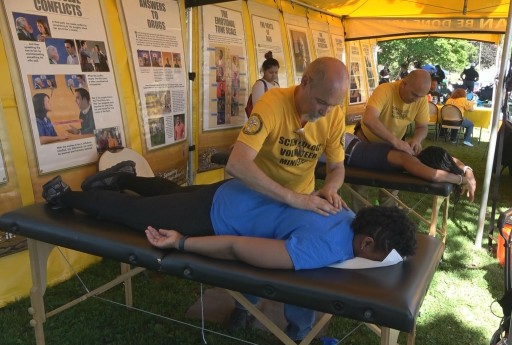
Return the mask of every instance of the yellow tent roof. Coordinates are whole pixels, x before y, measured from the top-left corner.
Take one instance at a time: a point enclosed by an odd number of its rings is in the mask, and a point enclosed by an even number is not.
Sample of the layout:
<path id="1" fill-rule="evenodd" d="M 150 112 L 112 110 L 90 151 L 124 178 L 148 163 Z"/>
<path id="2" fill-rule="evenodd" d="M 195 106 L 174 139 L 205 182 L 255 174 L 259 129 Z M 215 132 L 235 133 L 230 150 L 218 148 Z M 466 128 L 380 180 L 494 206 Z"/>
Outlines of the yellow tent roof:
<path id="1" fill-rule="evenodd" d="M 508 9 L 510 1 L 506 0 L 401 0 L 303 0 L 302 2 L 311 6 L 331 13 L 334 15 L 352 18 L 371 17 L 432 17 L 437 18 L 441 17 L 492 18 L 506 18 L 508 14 Z"/>
<path id="2" fill-rule="evenodd" d="M 403 0 L 310 0 L 296 1 L 292 0 L 293 2 L 323 11 L 342 18 L 345 29 L 347 41 L 368 38 L 375 38 L 379 40 L 389 39 L 390 37 L 414 35 L 436 35 L 442 33 L 448 33 L 455 37 L 466 38 L 485 41 L 499 42 L 499 34 L 505 33 L 508 12 L 510 1 L 500 0 L 425 0 L 421 1 Z"/>

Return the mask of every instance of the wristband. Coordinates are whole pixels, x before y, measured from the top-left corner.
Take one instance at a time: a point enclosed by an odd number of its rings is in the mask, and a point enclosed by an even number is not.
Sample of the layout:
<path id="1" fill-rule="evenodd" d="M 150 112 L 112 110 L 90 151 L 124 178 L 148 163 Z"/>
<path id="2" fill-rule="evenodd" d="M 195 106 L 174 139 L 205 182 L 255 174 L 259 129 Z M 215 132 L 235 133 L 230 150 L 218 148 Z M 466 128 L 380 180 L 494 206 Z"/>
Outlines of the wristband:
<path id="1" fill-rule="evenodd" d="M 184 247 L 186 239 L 190 236 L 182 236 L 179 241 L 178 244 L 178 249 L 181 253 L 182 252 L 184 251 Z"/>
<path id="2" fill-rule="evenodd" d="M 460 181 L 459 181 L 458 185 L 462 185 L 463 181 L 463 176 L 461 175 L 457 175 L 460 177 Z"/>
<path id="3" fill-rule="evenodd" d="M 466 174 L 467 170 L 469 170 L 473 171 L 473 169 L 469 166 L 464 166 L 463 171 L 464 174 Z"/>

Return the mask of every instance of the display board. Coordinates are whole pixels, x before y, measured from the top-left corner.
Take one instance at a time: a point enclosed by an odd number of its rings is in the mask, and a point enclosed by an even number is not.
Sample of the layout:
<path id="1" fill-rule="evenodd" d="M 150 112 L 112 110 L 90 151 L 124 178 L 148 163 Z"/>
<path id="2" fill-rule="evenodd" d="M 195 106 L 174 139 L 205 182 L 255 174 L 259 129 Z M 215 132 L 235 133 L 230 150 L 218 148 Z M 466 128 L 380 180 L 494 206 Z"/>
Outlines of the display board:
<path id="1" fill-rule="evenodd" d="M 292 61 L 294 76 L 294 80 L 296 84 L 300 83 L 303 74 L 310 62 L 312 61 L 311 48 L 309 37 L 309 31 L 306 18 L 300 17 L 295 15 L 285 14 L 284 18 L 287 30 L 287 34 L 289 43 L 290 53 Z"/>
<path id="2" fill-rule="evenodd" d="M 264 6 L 255 6 L 251 3 L 250 9 L 253 28 L 255 46 L 256 60 L 258 68 L 258 73 L 262 74 L 260 70 L 265 59 L 264 55 L 271 50 L 273 58 L 277 60 L 280 66 L 278 74 L 278 82 L 281 87 L 287 87 L 287 69 L 282 37 L 281 27 L 278 18 L 279 13 L 278 10 L 268 7 L 264 11 L 260 8 Z"/>
<path id="3" fill-rule="evenodd" d="M 173 0 L 161 0 L 157 2 L 123 0 L 121 1 L 130 50 L 129 55 L 132 59 L 132 65 L 135 72 L 135 84 L 139 98 L 140 109 L 142 116 L 142 126 L 147 148 L 152 149 L 160 148 L 186 139 L 187 135 L 188 118 L 187 113 L 187 90 L 185 62 L 180 11 L 178 2 Z"/>
<path id="4" fill-rule="evenodd" d="M 39 175 L 94 162 L 98 157 L 98 152 L 108 148 L 108 142 L 102 139 L 103 133 L 109 134 L 111 145 L 120 146 L 125 142 L 118 94 L 111 64 L 110 53 L 99 1 L 54 2 L 23 0 L 7 0 L 3 2 L 15 50 L 23 89 L 37 160 Z"/>
<path id="5" fill-rule="evenodd" d="M 202 76 L 203 86 L 202 90 L 203 110 L 203 127 L 204 131 L 233 127 L 241 127 L 246 119 L 244 108 L 248 96 L 247 73 L 247 58 L 245 33 L 242 16 L 241 3 L 233 3 L 229 5 L 240 8 L 239 10 L 213 5 L 202 6 L 201 10 L 202 18 Z"/>

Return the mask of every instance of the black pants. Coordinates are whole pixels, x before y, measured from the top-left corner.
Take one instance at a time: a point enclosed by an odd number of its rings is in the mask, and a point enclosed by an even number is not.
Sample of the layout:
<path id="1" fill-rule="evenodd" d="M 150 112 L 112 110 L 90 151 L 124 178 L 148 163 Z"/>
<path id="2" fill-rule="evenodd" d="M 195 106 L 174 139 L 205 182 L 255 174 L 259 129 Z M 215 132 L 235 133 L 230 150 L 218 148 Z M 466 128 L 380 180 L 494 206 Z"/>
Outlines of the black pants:
<path id="1" fill-rule="evenodd" d="M 83 192 L 70 192 L 63 195 L 62 201 L 65 206 L 77 209 L 97 218 L 111 221 L 122 224 L 139 231 L 144 231 L 148 225 L 157 228 L 175 230 L 187 235 L 195 236 L 214 235 L 210 212 L 214 195 L 219 186 L 226 181 L 222 181 L 208 185 L 197 185 L 182 187 L 171 181 L 160 177 L 139 177 L 123 173 L 119 178 L 118 184 L 121 189 L 133 191 L 139 195 L 115 191 L 98 190 Z"/>

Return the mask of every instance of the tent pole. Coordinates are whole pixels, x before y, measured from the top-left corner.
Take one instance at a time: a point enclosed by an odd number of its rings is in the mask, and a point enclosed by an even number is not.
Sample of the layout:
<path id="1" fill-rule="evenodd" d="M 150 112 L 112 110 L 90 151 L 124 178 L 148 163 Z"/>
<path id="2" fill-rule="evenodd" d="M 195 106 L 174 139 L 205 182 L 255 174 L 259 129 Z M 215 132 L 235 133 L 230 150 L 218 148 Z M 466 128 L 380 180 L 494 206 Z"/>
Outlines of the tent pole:
<path id="1" fill-rule="evenodd" d="M 482 190 L 482 196 L 479 215 L 477 232 L 474 246 L 481 249 L 482 243 L 483 233 L 489 194 L 490 185 L 493 169 L 493 164 L 496 147 L 496 143 L 499 120 L 501 117 L 501 110 L 503 94 L 502 92 L 504 83 L 508 57 L 510 52 L 511 40 L 512 20 L 508 20 L 507 23 L 504 42 L 502 51 L 501 62 L 499 69 L 498 85 L 495 85 L 494 92 L 495 98 L 493 101 L 493 110 L 491 126 L 491 132 L 489 142 L 489 149 L 488 149 L 486 166 Z M 508 18 L 511 18 L 512 14 L 512 6 L 509 6 Z M 490 219 L 490 222 L 494 222 L 494 219 Z"/>
<path id="2" fill-rule="evenodd" d="M 191 150 L 190 148 L 194 148 L 194 140 L 195 140 L 193 131 L 195 127 L 194 125 L 193 108 L 193 101 L 192 97 L 193 93 L 193 81 L 188 78 L 188 107 L 187 132 L 189 145 L 188 156 L 188 168 L 187 185 L 191 185 L 195 183 L 195 150 Z M 193 35 L 193 12 L 192 8 L 186 8 L 186 26 L 188 33 L 187 37 L 188 63 L 188 74 L 189 76 L 193 73 L 194 67 L 193 62 Z"/>

